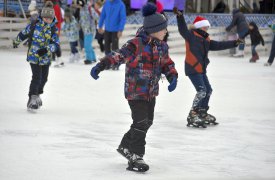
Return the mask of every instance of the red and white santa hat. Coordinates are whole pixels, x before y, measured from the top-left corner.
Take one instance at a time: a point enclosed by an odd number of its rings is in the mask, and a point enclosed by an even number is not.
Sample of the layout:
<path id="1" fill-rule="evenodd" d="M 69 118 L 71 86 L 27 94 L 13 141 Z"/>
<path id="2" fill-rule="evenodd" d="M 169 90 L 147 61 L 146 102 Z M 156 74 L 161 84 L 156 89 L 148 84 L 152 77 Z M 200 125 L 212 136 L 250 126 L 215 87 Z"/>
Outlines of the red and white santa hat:
<path id="1" fill-rule="evenodd" d="M 194 21 L 193 24 L 194 25 L 196 29 L 204 27 L 210 27 L 210 24 L 208 20 L 203 17 L 199 16 L 197 16 Z"/>

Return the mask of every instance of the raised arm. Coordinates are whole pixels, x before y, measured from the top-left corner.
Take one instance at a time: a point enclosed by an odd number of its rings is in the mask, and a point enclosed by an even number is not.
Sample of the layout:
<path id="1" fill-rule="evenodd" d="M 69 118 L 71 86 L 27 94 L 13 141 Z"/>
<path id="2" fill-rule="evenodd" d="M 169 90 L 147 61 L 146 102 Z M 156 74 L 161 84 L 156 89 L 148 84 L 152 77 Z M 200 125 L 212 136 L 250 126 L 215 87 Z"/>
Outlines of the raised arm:
<path id="1" fill-rule="evenodd" d="M 189 39 L 191 36 L 191 34 L 187 27 L 185 19 L 182 13 L 180 11 L 179 12 L 177 8 L 175 8 L 173 9 L 174 13 L 178 16 L 177 17 L 178 30 L 181 36 L 185 39 Z"/>

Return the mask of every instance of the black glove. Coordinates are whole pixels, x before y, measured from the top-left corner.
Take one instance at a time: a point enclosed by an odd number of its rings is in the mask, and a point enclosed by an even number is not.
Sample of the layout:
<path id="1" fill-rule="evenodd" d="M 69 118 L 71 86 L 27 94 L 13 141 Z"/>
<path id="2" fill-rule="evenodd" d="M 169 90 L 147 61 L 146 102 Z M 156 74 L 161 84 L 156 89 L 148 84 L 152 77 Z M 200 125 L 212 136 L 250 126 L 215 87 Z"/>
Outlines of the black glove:
<path id="1" fill-rule="evenodd" d="M 46 48 L 42 48 L 37 50 L 37 54 L 41 57 L 45 55 L 48 51 Z"/>
<path id="2" fill-rule="evenodd" d="M 236 40 L 235 45 L 238 46 L 240 44 L 244 44 L 244 40 L 239 38 L 239 39 Z"/>
<path id="3" fill-rule="evenodd" d="M 18 48 L 18 44 L 13 40 L 13 48 Z"/>
<path id="4" fill-rule="evenodd" d="M 183 14 L 177 9 L 179 8 L 175 7 L 173 9 L 173 13 L 178 16 L 181 16 Z"/>

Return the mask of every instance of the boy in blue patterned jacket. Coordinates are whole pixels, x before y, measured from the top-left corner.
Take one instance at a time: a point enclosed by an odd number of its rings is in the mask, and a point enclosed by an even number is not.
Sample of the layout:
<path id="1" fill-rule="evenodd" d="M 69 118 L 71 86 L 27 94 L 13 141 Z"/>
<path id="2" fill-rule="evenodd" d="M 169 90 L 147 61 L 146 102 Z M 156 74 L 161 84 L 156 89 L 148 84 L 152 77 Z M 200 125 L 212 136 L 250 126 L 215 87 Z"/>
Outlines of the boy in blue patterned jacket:
<path id="1" fill-rule="evenodd" d="M 144 18 L 143 29 L 138 32 L 135 38 L 131 39 L 119 50 L 117 52 L 113 52 L 104 57 L 91 71 L 91 76 L 95 79 L 99 78 L 98 74 L 105 69 L 117 63 L 126 63 L 125 76 L 125 86 L 124 88 L 125 96 L 131 109 L 133 122 L 128 132 L 124 136 L 117 150 L 121 154 L 128 159 L 129 170 L 146 171 L 150 168 L 143 160 L 143 157 L 145 153 L 146 135 L 148 130 L 153 123 L 155 102 L 159 91 L 159 85 L 158 83 L 161 77 L 161 73 L 165 75 L 169 82 L 168 90 L 171 92 L 176 88 L 178 75 L 174 63 L 169 56 L 167 43 L 163 40 L 167 32 L 167 19 L 162 14 L 156 13 L 156 6 L 151 3 L 147 3 L 143 8 L 143 14 Z"/>
<path id="2" fill-rule="evenodd" d="M 25 29 L 21 31 L 13 42 L 13 47 L 15 48 L 25 39 L 29 38 L 29 47 L 27 55 L 27 60 L 30 64 L 32 72 L 32 80 L 29 89 L 29 99 L 26 107 L 30 110 L 37 109 L 42 106 L 42 102 L 39 95 L 43 93 L 44 87 L 47 81 L 49 71 L 49 67 L 51 63 L 51 57 L 53 52 L 56 52 L 59 47 L 59 39 L 57 33 L 57 28 L 55 27 L 56 21 L 52 2 L 47 2 L 41 11 L 41 15 L 34 24 L 32 23 L 28 24 Z"/>

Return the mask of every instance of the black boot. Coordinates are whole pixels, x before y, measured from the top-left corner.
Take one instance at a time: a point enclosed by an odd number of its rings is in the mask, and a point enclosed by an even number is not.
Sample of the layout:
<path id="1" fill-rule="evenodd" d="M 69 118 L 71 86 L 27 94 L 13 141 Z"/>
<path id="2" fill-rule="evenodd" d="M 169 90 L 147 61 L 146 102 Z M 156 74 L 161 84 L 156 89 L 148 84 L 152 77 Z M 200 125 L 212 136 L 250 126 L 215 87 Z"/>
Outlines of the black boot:
<path id="1" fill-rule="evenodd" d="M 206 128 L 206 126 L 204 120 L 200 117 L 198 112 L 194 110 L 191 110 L 189 113 L 189 114 L 187 118 L 187 122 L 188 122 L 187 126 L 190 127 L 190 126 L 198 128 L 201 127 Z"/>
<path id="2" fill-rule="evenodd" d="M 149 170 L 149 165 L 146 164 L 142 157 L 143 156 L 140 156 L 136 154 L 133 153 L 133 155 L 132 153 L 129 161 L 128 164 L 129 165 L 127 169 L 127 170 L 140 172 L 144 172 L 148 170 Z"/>
<path id="3" fill-rule="evenodd" d="M 205 124 L 209 125 L 210 124 L 217 125 L 218 123 L 217 124 L 215 116 L 212 115 L 207 113 L 207 112 L 209 108 L 201 108 L 203 109 L 199 109 L 199 115 L 202 120 L 204 120 Z"/>

